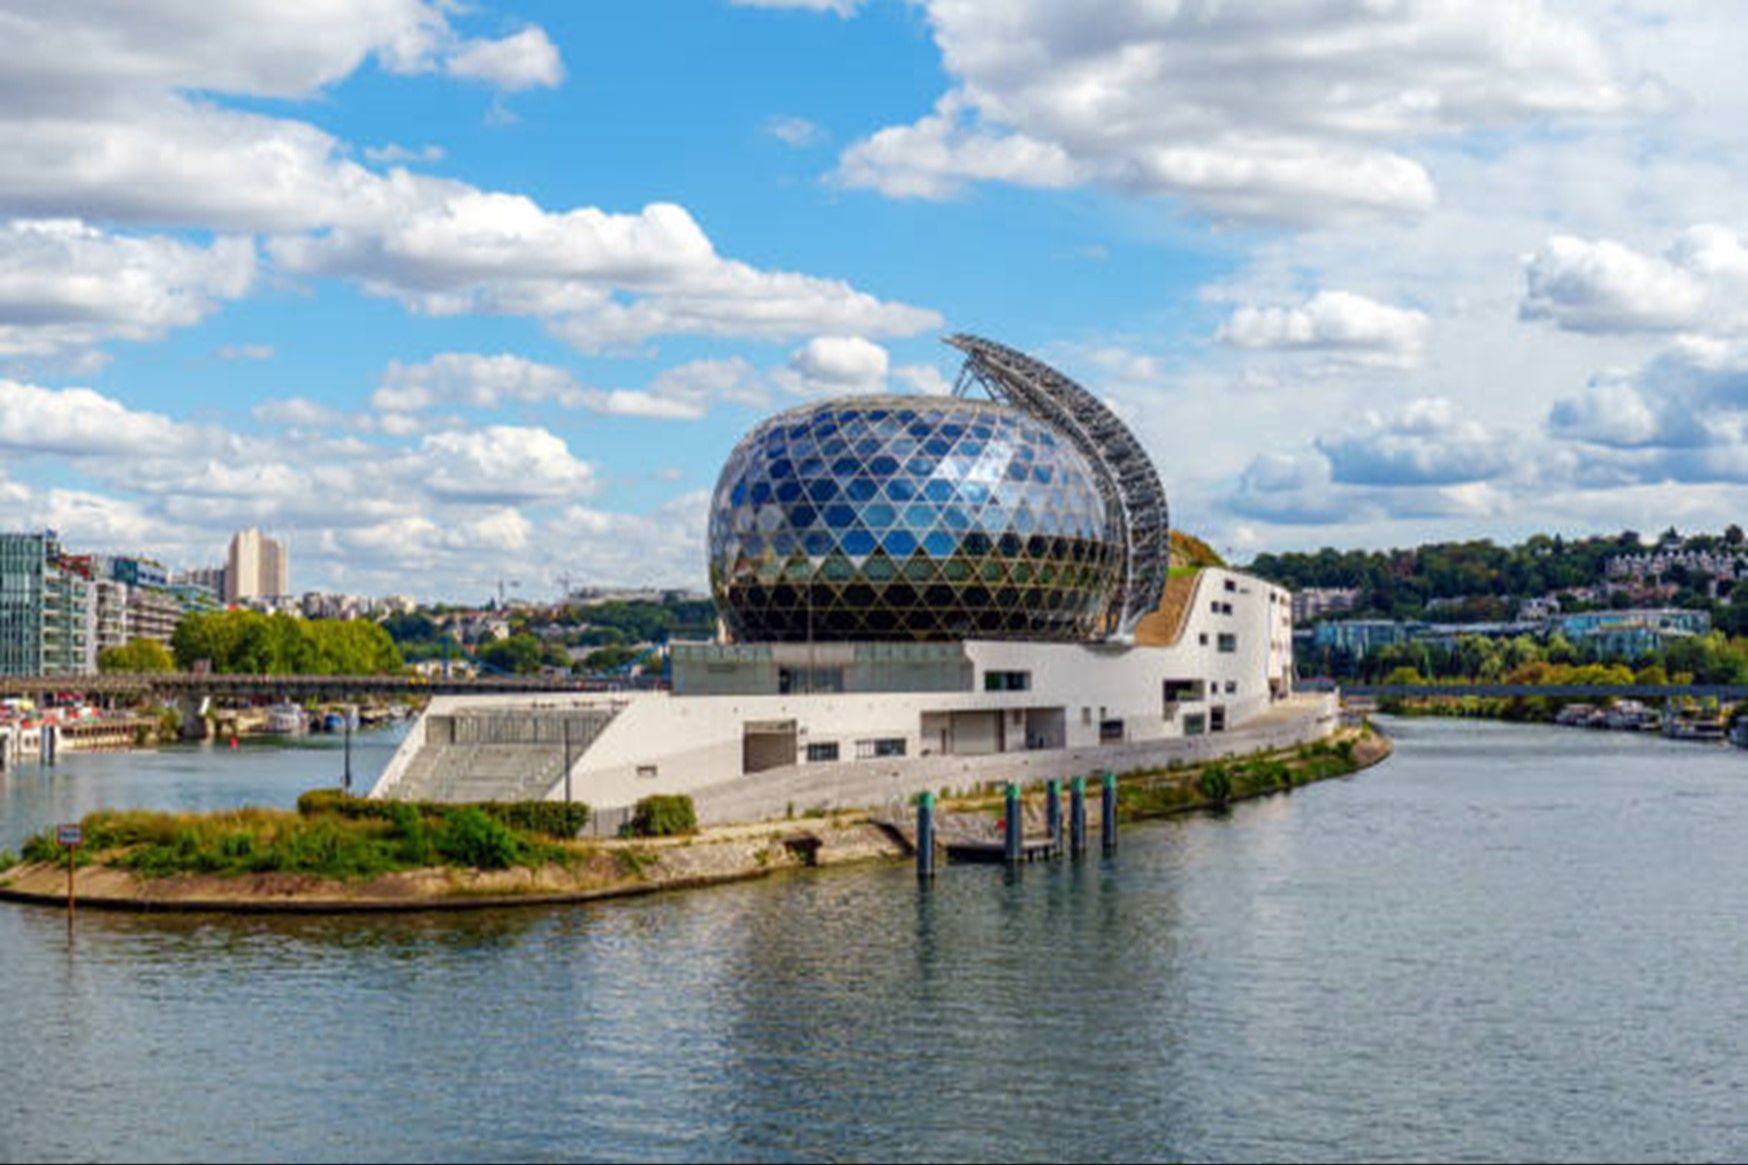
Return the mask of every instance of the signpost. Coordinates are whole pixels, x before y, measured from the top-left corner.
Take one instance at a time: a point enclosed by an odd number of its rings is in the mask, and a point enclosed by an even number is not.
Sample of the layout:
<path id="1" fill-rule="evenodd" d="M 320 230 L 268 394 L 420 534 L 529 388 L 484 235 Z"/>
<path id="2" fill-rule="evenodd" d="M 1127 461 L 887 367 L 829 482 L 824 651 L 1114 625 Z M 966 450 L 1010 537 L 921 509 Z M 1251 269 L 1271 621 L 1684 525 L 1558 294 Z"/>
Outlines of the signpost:
<path id="1" fill-rule="evenodd" d="M 76 849 L 83 842 L 82 826 L 76 823 L 58 825 L 56 833 L 58 842 L 67 849 L 67 906 L 70 923 L 75 905 L 74 872 L 75 867 Z"/>

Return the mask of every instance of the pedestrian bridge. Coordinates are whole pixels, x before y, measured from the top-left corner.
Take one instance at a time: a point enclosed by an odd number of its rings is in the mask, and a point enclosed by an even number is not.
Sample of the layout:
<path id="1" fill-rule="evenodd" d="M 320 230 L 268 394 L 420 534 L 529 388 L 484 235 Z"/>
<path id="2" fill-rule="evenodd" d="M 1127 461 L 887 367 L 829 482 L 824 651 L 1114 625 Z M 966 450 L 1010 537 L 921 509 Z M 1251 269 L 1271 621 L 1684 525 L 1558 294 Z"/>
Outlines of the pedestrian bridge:
<path id="1" fill-rule="evenodd" d="M 259 697 L 280 700 L 342 700 L 366 695 L 407 696 L 565 692 L 600 692 L 657 687 L 659 680 L 615 681 L 562 677 L 504 675 L 442 678 L 413 675 L 281 675 L 171 672 L 28 675 L 0 676 L 0 697 L 18 697 L 75 692 L 87 696 L 155 695 L 162 697 Z"/>

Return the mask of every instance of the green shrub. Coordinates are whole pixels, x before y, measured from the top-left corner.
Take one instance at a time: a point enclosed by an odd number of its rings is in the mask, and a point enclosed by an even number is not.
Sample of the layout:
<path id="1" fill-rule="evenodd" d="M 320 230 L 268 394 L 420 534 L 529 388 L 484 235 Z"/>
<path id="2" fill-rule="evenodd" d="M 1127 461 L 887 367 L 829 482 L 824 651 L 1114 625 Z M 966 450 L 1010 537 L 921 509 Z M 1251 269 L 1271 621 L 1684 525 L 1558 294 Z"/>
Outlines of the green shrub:
<path id="1" fill-rule="evenodd" d="M 590 809 L 586 804 L 575 802 L 569 803 L 549 801 L 521 801 L 517 802 L 485 802 L 478 805 L 483 812 L 511 827 L 560 839 L 574 838 L 586 828 L 590 819 Z"/>
<path id="2" fill-rule="evenodd" d="M 620 830 L 621 837 L 660 837 L 685 835 L 698 831 L 695 808 L 691 797 L 682 794 L 666 795 L 657 794 L 640 799 L 636 804 L 632 817 Z"/>
<path id="3" fill-rule="evenodd" d="M 1229 801 L 1232 790 L 1232 782 L 1230 774 L 1225 766 L 1220 764 L 1210 764 L 1203 769 L 1198 779 L 1197 786 L 1202 795 L 1217 805 L 1224 805 Z"/>
<path id="4" fill-rule="evenodd" d="M 435 839 L 436 848 L 444 857 L 463 865 L 483 869 L 503 869 L 519 863 L 523 857 L 524 848 L 521 839 L 505 824 L 475 806 L 463 806 L 446 812 Z"/>
<path id="5" fill-rule="evenodd" d="M 0 872 L 7 870 L 18 864 L 21 859 L 11 849 L 0 849 Z"/>
<path id="6" fill-rule="evenodd" d="M 590 821 L 590 809 L 586 804 L 545 801 L 517 801 L 513 802 L 474 802 L 473 806 L 504 825 L 561 839 L 575 838 Z M 428 802 L 398 802 L 349 796 L 339 789 L 321 788 L 306 792 L 298 798 L 298 813 L 307 817 L 331 814 L 350 819 L 374 819 L 395 822 L 396 806 L 409 806 L 425 817 L 438 818 L 456 808 L 455 804 Z"/>

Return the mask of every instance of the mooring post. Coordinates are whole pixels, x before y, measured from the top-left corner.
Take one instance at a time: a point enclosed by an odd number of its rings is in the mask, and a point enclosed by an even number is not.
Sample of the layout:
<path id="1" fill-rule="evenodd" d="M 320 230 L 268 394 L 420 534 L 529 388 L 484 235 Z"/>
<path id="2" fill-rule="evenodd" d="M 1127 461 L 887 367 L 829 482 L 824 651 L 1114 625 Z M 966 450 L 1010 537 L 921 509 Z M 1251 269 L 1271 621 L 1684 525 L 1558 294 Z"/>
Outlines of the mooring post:
<path id="1" fill-rule="evenodd" d="M 1103 853 L 1108 856 L 1114 854 L 1117 848 L 1117 805 L 1116 778 L 1114 772 L 1106 771 L 1102 774 L 1101 807 L 1101 837 Z"/>
<path id="2" fill-rule="evenodd" d="M 1059 779 L 1052 778 L 1046 781 L 1047 830 L 1049 835 L 1052 857 L 1060 856 L 1063 848 L 1063 826 L 1061 808 L 1061 783 Z"/>
<path id="3" fill-rule="evenodd" d="M 1004 816 L 1004 851 L 1006 863 L 1016 866 L 1022 859 L 1022 808 L 1019 785 L 1010 783 L 1006 786 Z"/>
<path id="4" fill-rule="evenodd" d="M 926 883 L 932 879 L 935 873 L 934 816 L 934 795 L 924 790 L 917 799 L 916 839 L 916 870 L 919 882 Z"/>
<path id="5" fill-rule="evenodd" d="M 1071 856 L 1078 859 L 1086 853 L 1086 800 L 1085 777 L 1077 776 L 1071 781 L 1069 831 Z"/>

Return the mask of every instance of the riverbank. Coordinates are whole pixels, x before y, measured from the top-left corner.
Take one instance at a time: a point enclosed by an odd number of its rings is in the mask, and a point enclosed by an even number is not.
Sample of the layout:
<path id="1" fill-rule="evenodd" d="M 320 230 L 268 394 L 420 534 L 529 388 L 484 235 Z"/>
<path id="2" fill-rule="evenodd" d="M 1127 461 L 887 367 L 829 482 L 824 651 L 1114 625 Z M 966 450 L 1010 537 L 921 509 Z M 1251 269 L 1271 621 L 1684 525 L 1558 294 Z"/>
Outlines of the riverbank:
<path id="1" fill-rule="evenodd" d="M 314 913 L 464 909 L 496 906 L 574 903 L 759 878 L 783 869 L 905 859 L 913 852 L 903 830 L 862 811 L 820 817 L 709 828 L 684 838 L 552 843 L 541 850 L 548 859 L 494 870 L 439 865 L 347 879 L 286 872 L 224 874 L 179 872 L 147 875 L 119 863 L 120 854 L 95 854 L 75 871 L 75 898 L 80 907 L 137 911 L 215 911 L 233 913 Z M 1218 809 L 1234 801 L 1280 793 L 1310 782 L 1354 773 L 1383 761 L 1391 752 L 1389 739 L 1365 727 L 1343 731 L 1317 744 L 1205 765 L 1125 774 L 1118 782 L 1119 820 L 1133 821 L 1201 809 Z M 67 874 L 65 862 L 31 861 L 0 872 L 0 900 L 60 907 L 66 904 Z M 985 795 L 948 799 L 942 811 L 984 817 L 1003 804 L 998 790 Z M 1026 799 L 1028 820 L 1042 820 L 1042 793 L 1034 790 Z"/>

